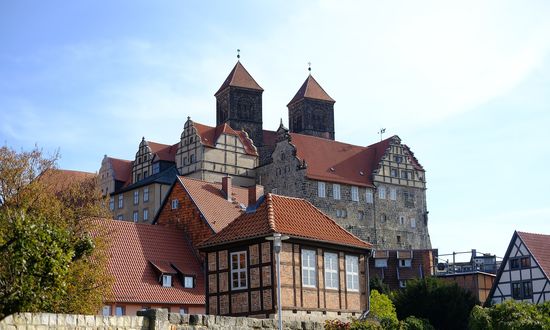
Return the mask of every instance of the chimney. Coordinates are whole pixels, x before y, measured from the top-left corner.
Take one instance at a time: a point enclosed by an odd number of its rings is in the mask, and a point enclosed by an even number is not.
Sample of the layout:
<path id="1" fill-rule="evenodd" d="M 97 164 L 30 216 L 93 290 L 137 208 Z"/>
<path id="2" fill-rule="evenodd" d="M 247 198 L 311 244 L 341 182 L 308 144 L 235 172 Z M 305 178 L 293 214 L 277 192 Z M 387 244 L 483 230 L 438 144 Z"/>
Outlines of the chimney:
<path id="1" fill-rule="evenodd" d="M 256 185 L 248 187 L 248 205 L 255 205 L 259 197 L 261 197 L 264 193 L 264 187 L 261 185 Z"/>
<path id="2" fill-rule="evenodd" d="M 227 176 L 226 176 L 222 178 L 222 190 L 225 195 L 226 195 L 226 199 L 229 201 L 232 201 L 232 182 L 231 177 Z"/>

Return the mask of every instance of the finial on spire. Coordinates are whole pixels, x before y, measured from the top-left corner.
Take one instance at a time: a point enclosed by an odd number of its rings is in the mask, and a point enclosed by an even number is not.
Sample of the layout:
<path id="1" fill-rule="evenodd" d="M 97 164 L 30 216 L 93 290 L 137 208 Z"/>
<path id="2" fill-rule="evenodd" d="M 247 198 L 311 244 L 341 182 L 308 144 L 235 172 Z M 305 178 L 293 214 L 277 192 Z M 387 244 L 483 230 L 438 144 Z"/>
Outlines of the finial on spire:
<path id="1" fill-rule="evenodd" d="M 283 121 L 281 117 L 280 120 L 280 126 L 283 126 Z"/>
<path id="2" fill-rule="evenodd" d="M 237 49 L 237 58 L 239 61 L 240 57 L 240 49 Z"/>
<path id="3" fill-rule="evenodd" d="M 310 74 L 311 72 L 311 62 L 308 62 L 308 70 Z"/>
<path id="4" fill-rule="evenodd" d="M 191 117 L 189 115 L 187 118 L 188 122 L 189 121 Z"/>

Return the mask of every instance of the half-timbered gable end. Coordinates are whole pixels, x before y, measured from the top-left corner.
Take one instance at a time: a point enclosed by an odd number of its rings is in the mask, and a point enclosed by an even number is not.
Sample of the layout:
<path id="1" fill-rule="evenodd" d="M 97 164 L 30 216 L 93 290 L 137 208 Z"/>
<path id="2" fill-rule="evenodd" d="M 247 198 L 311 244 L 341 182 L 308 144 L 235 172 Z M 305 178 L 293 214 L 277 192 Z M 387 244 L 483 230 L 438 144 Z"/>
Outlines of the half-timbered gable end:
<path id="1" fill-rule="evenodd" d="M 513 236 L 503 260 L 493 287 L 489 295 L 488 301 L 496 304 L 508 299 L 512 299 L 537 303 L 542 303 L 550 300 L 550 235 L 535 234 L 516 231 Z"/>

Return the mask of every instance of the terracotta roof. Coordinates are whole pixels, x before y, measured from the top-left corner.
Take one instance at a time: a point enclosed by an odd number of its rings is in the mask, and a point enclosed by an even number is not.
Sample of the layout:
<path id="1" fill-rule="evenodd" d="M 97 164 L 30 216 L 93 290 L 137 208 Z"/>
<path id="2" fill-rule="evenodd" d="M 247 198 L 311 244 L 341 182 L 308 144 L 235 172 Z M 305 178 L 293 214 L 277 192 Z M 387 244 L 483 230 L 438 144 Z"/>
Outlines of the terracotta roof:
<path id="1" fill-rule="evenodd" d="M 205 219 L 210 225 L 215 232 L 219 232 L 224 228 L 242 213 L 241 203 L 246 208 L 248 205 L 248 189 L 235 186 L 232 186 L 232 196 L 234 200 L 231 202 L 227 200 L 222 190 L 222 185 L 219 183 L 212 183 L 187 177 L 179 176 L 179 180 L 191 197 L 203 215 Z"/>
<path id="2" fill-rule="evenodd" d="M 205 145 L 214 148 L 216 143 L 216 142 L 222 133 L 237 136 L 243 145 L 246 153 L 250 155 L 257 155 L 257 152 L 252 140 L 242 131 L 238 132 L 234 130 L 226 123 L 213 127 L 202 124 L 196 122 L 192 122 L 197 132 L 201 139 L 201 142 Z"/>
<path id="3" fill-rule="evenodd" d="M 257 209 L 243 214 L 236 219 L 220 232 L 199 245 L 203 247 L 218 245 L 248 239 L 268 236 L 275 232 L 297 238 L 365 249 L 371 249 L 372 245 L 360 239 L 348 232 L 306 200 L 267 193 Z"/>
<path id="4" fill-rule="evenodd" d="M 98 177 L 95 173 L 79 171 L 58 169 L 49 169 L 43 173 L 39 176 L 39 180 L 47 186 L 53 189 L 54 192 L 60 192 L 70 187 L 71 185 L 81 183 L 89 179 L 92 179 Z"/>
<path id="5" fill-rule="evenodd" d="M 237 87 L 250 89 L 255 90 L 263 91 L 263 90 L 247 71 L 242 64 L 238 61 L 228 76 L 219 89 L 215 94 L 216 97 L 220 92 L 231 86 L 232 87 Z"/>
<path id="6" fill-rule="evenodd" d="M 372 175 L 390 145 L 391 137 L 382 141 L 366 147 L 353 145 L 327 139 L 302 134 L 290 133 L 291 139 L 291 143 L 296 147 L 298 159 L 306 161 L 307 165 L 306 173 L 308 178 L 363 186 L 373 186 Z"/>
<path id="7" fill-rule="evenodd" d="M 173 145 L 169 145 L 157 143 L 152 141 L 147 141 L 147 143 L 153 154 L 155 154 L 158 159 L 164 161 L 176 162 L 175 161 L 175 156 L 178 148 L 179 142 Z"/>
<path id="8" fill-rule="evenodd" d="M 334 104 L 335 100 L 330 97 L 318 83 L 311 74 L 310 74 L 305 81 L 298 91 L 292 99 L 288 104 L 288 106 L 300 100 L 305 98 L 333 102 Z"/>
<path id="9" fill-rule="evenodd" d="M 192 304 L 205 304 L 203 273 L 190 245 L 184 237 L 184 231 L 171 227 L 136 224 L 130 222 L 102 219 L 99 223 L 106 226 L 110 239 L 108 269 L 115 279 L 113 290 L 114 302 Z M 180 280 L 176 277 L 172 278 L 173 287 L 162 287 L 162 283 L 159 283 L 159 273 L 152 264 L 152 260 L 162 271 L 169 270 L 174 274 L 175 270 L 170 264 L 175 262 L 185 275 L 196 276 L 196 287 L 191 289 L 184 288 Z"/>
<path id="10" fill-rule="evenodd" d="M 109 157 L 108 158 L 111 164 L 111 167 L 113 170 L 114 179 L 123 182 L 127 182 L 131 180 L 132 169 L 133 161 L 126 160 Z"/>
<path id="11" fill-rule="evenodd" d="M 548 278 L 550 278 L 550 235 L 538 234 L 534 233 L 518 232 L 517 233 L 529 250 L 531 254 Z"/>

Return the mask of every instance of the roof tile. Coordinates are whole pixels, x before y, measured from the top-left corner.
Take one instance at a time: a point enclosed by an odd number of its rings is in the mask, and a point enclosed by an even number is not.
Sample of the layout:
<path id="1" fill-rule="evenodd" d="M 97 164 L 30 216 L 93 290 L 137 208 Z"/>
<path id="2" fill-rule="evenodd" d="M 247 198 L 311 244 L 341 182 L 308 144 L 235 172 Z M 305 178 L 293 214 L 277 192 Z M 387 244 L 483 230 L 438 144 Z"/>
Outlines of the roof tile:
<path id="1" fill-rule="evenodd" d="M 548 278 L 550 278 L 550 235 L 538 234 L 534 233 L 518 232 L 517 233 L 520 237 L 531 253 L 534 258 Z"/>
<path id="2" fill-rule="evenodd" d="M 255 90 L 264 91 L 253 78 L 239 61 L 238 61 L 228 76 L 219 89 L 214 95 L 217 95 L 224 90 L 229 87 L 237 87 L 250 89 Z"/>
<path id="3" fill-rule="evenodd" d="M 288 105 L 290 105 L 300 100 L 305 98 L 333 102 L 334 104 L 335 100 L 330 97 L 313 77 L 311 74 L 310 74 L 305 81 Z"/>

